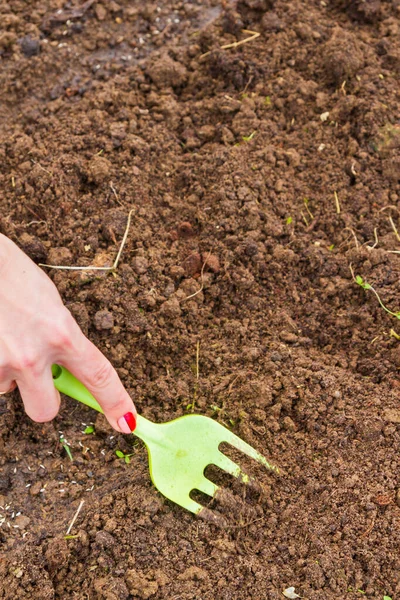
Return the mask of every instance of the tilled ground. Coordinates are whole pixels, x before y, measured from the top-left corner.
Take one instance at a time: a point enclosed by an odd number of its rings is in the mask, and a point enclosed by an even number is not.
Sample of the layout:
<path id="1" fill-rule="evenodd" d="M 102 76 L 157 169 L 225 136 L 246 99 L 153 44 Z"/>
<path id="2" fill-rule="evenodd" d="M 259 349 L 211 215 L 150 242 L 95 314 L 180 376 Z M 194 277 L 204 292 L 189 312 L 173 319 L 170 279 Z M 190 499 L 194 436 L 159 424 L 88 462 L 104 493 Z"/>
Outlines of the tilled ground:
<path id="1" fill-rule="evenodd" d="M 129 211 L 133 209 L 130 233 L 116 275 L 103 273 L 47 270 L 82 329 L 112 361 L 143 415 L 160 422 L 193 411 L 218 419 L 281 467 L 281 477 L 266 473 L 257 465 L 246 464 L 261 486 L 254 490 L 231 484 L 237 503 L 225 496 L 209 505 L 225 514 L 226 527 L 202 521 L 164 500 L 150 484 L 145 448 L 112 431 L 102 417 L 66 398 L 59 416 L 51 424 L 34 424 L 23 414 L 19 397 L 0 397 L 0 598 L 227 600 L 280 599 L 288 586 L 308 600 L 398 597 L 400 593 L 399 377 L 400 357 L 399 296 L 400 246 L 399 1 L 390 0 L 261 0 L 145 3 L 134 0 L 87 2 L 0 0 L 0 231 L 11 237 L 37 262 L 56 265 L 112 265 L 124 234 Z M 372 285 L 391 314 L 384 311 L 373 291 L 356 284 L 356 276 Z M 64 536 L 82 500 L 83 505 L 69 538 Z M 131 455 L 129 465 L 115 455 L 116 449 Z M 72 463 L 60 441 L 60 434 L 69 442 Z M 82 433 L 92 423 L 94 433 Z"/>

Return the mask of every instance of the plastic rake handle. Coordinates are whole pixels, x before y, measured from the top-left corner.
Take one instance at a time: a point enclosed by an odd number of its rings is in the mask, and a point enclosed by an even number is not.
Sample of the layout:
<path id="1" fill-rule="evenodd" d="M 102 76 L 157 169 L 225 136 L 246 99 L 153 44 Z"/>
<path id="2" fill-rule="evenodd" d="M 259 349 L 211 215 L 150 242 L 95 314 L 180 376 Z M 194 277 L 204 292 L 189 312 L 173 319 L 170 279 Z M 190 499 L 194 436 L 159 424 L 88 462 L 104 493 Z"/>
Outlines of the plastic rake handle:
<path id="1" fill-rule="evenodd" d="M 82 383 L 78 380 L 66 369 L 57 365 L 53 365 L 52 370 L 54 385 L 58 391 L 86 405 L 100 413 L 105 414 L 100 405 L 93 396 Z M 137 415 L 136 423 L 136 427 L 133 433 L 138 437 L 144 441 L 150 440 L 155 438 L 159 439 L 159 434 L 155 428 L 155 424 L 140 415 Z"/>

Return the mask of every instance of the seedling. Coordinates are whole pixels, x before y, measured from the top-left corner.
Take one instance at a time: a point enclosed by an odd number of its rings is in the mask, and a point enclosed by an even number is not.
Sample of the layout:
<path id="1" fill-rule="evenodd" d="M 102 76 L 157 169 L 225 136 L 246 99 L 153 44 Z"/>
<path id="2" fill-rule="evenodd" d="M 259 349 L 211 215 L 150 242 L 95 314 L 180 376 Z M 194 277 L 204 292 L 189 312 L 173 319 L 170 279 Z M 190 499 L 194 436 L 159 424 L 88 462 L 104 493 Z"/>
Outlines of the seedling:
<path id="1" fill-rule="evenodd" d="M 392 598 L 388 596 L 385 595 L 383 598 L 383 600 L 392 600 Z"/>
<path id="2" fill-rule="evenodd" d="M 363 279 L 360 275 L 355 276 L 351 268 L 351 270 L 354 281 L 361 287 L 365 290 L 371 290 L 375 295 L 381 307 L 389 314 L 395 317 L 400 320 L 400 311 L 396 312 L 394 312 L 387 308 L 383 303 L 378 293 L 374 288 L 372 285 L 365 281 Z"/>
<path id="3" fill-rule="evenodd" d="M 87 426 L 83 432 L 85 434 L 90 434 L 94 433 L 95 429 L 94 426 L 90 425 L 88 426 Z"/>
<path id="4" fill-rule="evenodd" d="M 61 434 L 59 439 L 60 443 L 66 452 L 71 462 L 73 461 L 73 457 L 71 452 L 70 447 L 67 441 L 64 436 L 64 434 Z"/>
<path id="5" fill-rule="evenodd" d="M 128 464 L 130 463 L 130 457 L 134 455 L 132 454 L 126 454 L 123 452 L 119 450 L 116 450 L 116 454 L 118 458 L 124 459 L 125 463 Z"/>
<path id="6" fill-rule="evenodd" d="M 290 215 L 288 218 L 287 216 L 286 223 L 288 225 L 292 224 L 293 220 L 293 219 Z"/>
<path id="7" fill-rule="evenodd" d="M 254 130 L 249 136 L 242 136 L 242 140 L 246 142 L 251 141 L 254 137 L 256 133 Z"/>

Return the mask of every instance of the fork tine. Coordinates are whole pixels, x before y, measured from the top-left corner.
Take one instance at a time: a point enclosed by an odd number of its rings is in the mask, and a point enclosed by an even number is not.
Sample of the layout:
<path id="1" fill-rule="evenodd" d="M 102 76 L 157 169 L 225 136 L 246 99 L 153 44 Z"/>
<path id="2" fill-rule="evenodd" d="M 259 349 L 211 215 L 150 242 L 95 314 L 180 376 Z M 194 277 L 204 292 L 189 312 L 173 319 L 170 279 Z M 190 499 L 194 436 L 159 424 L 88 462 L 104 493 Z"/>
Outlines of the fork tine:
<path id="1" fill-rule="evenodd" d="M 187 510 L 195 514 L 199 514 L 204 508 L 202 505 L 193 500 L 188 496 L 184 501 L 170 498 L 170 499 L 183 507 Z"/>
<path id="2" fill-rule="evenodd" d="M 255 460 L 264 466 L 268 469 L 279 474 L 279 468 L 276 466 L 270 463 L 267 459 L 251 446 L 234 434 L 232 433 L 224 440 L 233 446 L 238 450 L 242 452 L 251 458 Z"/>
<path id="3" fill-rule="evenodd" d="M 218 486 L 208 479 L 204 477 L 201 482 L 196 489 L 212 497 L 215 497 L 215 495 L 220 488 Z"/>
<path id="4" fill-rule="evenodd" d="M 221 452 L 219 452 L 218 455 L 214 461 L 215 466 L 216 466 L 222 470 L 235 477 L 240 479 L 244 483 L 248 483 L 250 477 L 233 461 L 229 457 L 225 455 Z"/>

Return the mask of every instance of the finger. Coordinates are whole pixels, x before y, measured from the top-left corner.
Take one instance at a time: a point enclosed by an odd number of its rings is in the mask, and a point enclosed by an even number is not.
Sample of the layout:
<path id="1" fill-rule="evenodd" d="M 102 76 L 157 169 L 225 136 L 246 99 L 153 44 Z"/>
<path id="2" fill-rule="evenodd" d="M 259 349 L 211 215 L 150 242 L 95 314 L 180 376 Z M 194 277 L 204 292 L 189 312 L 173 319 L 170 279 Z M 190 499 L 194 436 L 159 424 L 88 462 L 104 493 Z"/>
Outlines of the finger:
<path id="1" fill-rule="evenodd" d="M 111 364 L 95 345 L 82 335 L 84 340 L 78 352 L 72 352 L 62 358 L 60 364 L 65 367 L 86 386 L 101 406 L 107 419 L 113 428 L 122 433 L 130 433 L 136 428 L 136 409 L 132 400 L 122 384 L 118 375 Z"/>
<path id="2" fill-rule="evenodd" d="M 6 382 L 2 381 L 1 383 L 0 381 L 0 395 L 4 395 L 9 393 L 13 391 L 16 387 L 16 385 L 15 381 L 10 381 Z"/>
<path id="3" fill-rule="evenodd" d="M 34 422 L 44 422 L 51 421 L 57 415 L 60 405 L 60 397 L 59 393 L 54 386 L 50 368 L 38 375 L 29 373 L 22 379 L 18 379 L 17 383 L 24 405 L 26 413 Z"/>

